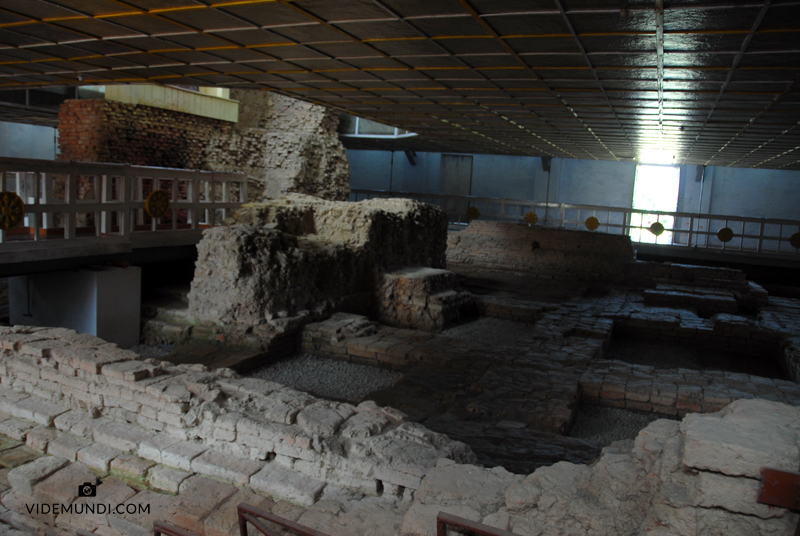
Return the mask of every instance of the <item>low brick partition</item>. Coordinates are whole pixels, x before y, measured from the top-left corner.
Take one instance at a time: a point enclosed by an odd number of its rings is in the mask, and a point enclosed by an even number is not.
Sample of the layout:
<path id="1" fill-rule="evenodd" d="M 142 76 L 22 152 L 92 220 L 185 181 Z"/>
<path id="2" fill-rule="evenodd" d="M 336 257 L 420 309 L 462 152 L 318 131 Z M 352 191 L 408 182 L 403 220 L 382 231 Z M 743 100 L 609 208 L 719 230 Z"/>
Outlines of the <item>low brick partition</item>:
<path id="1" fill-rule="evenodd" d="M 474 220 L 465 230 L 449 233 L 447 257 L 448 264 L 460 264 L 510 270 L 528 270 L 541 277 L 567 277 L 580 280 L 606 281 L 610 278 L 618 278 L 625 267 L 635 262 L 635 254 L 629 237 L 614 235 L 528 225 Z"/>
<path id="2" fill-rule="evenodd" d="M 372 323 L 364 316 L 345 313 L 336 313 L 326 320 L 305 325 L 301 335 L 301 351 L 313 354 L 351 362 L 400 370 L 407 370 L 419 363 L 442 363 L 459 356 L 459 343 L 450 339 L 437 339 L 434 334 L 403 328 L 395 328 Z"/>
<path id="3" fill-rule="evenodd" d="M 276 470 L 293 470 L 324 485 L 330 482 L 374 496 L 379 490 L 401 496 L 414 491 L 427 471 L 441 456 L 464 461 L 475 460 L 470 448 L 407 420 L 404 414 L 366 401 L 358 406 L 323 400 L 272 382 L 240 377 L 228 368 L 210 372 L 201 365 L 174 365 L 168 362 L 145 359 L 97 338 L 63 328 L 0 327 L 0 380 L 12 402 L 0 404 L 0 411 L 47 426 L 55 426 L 128 452 L 138 452 L 145 445 L 162 458 L 174 452 L 176 464 L 184 464 L 197 472 L 245 483 L 266 464 Z M 243 472 L 230 471 L 231 467 L 242 466 Z"/>
<path id="4" fill-rule="evenodd" d="M 468 227 L 460 231 L 448 233 L 447 268 L 458 272 L 459 265 L 491 269 L 523 271 L 531 277 L 546 279 L 567 279 L 605 286 L 622 285 L 629 287 L 651 288 L 661 285 L 727 290 L 742 310 L 753 311 L 767 303 L 767 293 L 760 286 L 747 281 L 744 272 L 735 269 L 637 261 L 633 244 L 628 236 L 577 230 L 544 227 L 540 225 L 483 221 L 472 221 Z M 736 312 L 736 310 L 714 308 L 712 312 Z"/>
<path id="5" fill-rule="evenodd" d="M 656 369 L 651 366 L 636 365 L 614 360 L 597 360 L 592 362 L 580 379 L 582 391 L 582 400 L 599 405 L 656 413 L 673 416 L 681 416 L 695 412 L 707 413 L 719 411 L 733 401 L 740 399 L 760 398 L 800 407 L 800 384 L 790 381 L 753 376 L 748 374 L 714 370 Z"/>

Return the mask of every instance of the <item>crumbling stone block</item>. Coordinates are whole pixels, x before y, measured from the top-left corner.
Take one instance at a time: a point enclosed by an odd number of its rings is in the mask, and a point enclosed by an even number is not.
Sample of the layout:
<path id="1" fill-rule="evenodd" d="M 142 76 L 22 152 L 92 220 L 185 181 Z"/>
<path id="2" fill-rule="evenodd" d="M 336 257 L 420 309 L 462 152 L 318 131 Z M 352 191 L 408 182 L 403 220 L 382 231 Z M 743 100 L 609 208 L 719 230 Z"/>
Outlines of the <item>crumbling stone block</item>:
<path id="1" fill-rule="evenodd" d="M 196 318 L 225 324 L 238 323 L 257 325 L 306 314 L 310 311 L 325 312 L 354 295 L 374 292 L 379 272 L 414 265 L 443 267 L 446 242 L 446 216 L 440 208 L 405 199 L 370 200 L 357 203 L 331 202 L 308 196 L 293 194 L 262 204 L 251 204 L 237 212 L 237 225 L 208 229 L 198 247 L 199 256 L 189 297 L 190 313 Z"/>
<path id="2" fill-rule="evenodd" d="M 434 332 L 439 332 L 460 319 L 476 315 L 478 311 L 475 299 L 472 295 L 462 290 L 454 273 L 434 268 L 406 268 L 400 270 L 384 274 L 377 292 L 376 306 L 380 323 L 392 326 L 417 329 Z M 399 350 L 403 355 L 396 356 L 403 359 L 407 356 Z"/>

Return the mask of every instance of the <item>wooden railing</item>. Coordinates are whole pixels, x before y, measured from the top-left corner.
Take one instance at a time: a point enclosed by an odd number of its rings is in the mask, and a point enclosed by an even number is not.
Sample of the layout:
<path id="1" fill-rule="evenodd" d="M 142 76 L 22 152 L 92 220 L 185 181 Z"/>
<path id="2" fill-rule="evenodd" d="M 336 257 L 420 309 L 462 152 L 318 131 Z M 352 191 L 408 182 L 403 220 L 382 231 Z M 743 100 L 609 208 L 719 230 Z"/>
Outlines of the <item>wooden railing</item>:
<path id="1" fill-rule="evenodd" d="M 50 161 L 8 158 L 0 158 L 0 192 L 14 191 L 24 203 L 24 220 L 18 228 L 0 231 L 0 252 L 28 251 L 53 247 L 55 242 L 105 243 L 114 242 L 129 244 L 131 248 L 191 243 L 198 242 L 201 229 L 217 225 L 247 199 L 247 186 L 245 174 L 138 166 L 123 164 Z M 170 200 L 170 209 L 160 218 L 150 217 L 145 210 L 147 194 L 154 190 L 164 190 Z M 0 255 L 0 264 L 4 258 L 10 259 L 12 255 Z"/>
<path id="2" fill-rule="evenodd" d="M 479 220 L 524 222 L 526 213 L 532 212 L 537 215 L 539 225 L 572 229 L 587 229 L 586 220 L 591 217 L 597 218 L 598 231 L 614 234 L 629 235 L 635 242 L 767 255 L 798 256 L 798 248 L 793 244 L 800 244 L 800 221 L 793 220 L 679 212 L 649 211 L 627 208 L 577 204 L 536 202 L 524 200 L 430 194 L 376 190 L 351 189 L 350 201 L 379 197 L 396 197 L 409 198 L 440 206 L 446 211 L 452 224 L 468 224 L 467 209 L 473 206 L 479 210 Z M 656 222 L 662 223 L 664 230 L 658 237 L 649 228 Z M 731 229 L 733 236 L 725 242 L 719 235 L 721 229 Z"/>

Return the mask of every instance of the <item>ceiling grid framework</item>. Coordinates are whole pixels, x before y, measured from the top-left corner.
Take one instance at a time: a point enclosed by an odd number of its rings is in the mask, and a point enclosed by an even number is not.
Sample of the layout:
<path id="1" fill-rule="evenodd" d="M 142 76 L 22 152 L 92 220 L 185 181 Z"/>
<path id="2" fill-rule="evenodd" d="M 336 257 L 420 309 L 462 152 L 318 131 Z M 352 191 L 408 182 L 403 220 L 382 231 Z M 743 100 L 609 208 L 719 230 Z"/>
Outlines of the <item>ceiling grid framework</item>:
<path id="1" fill-rule="evenodd" d="M 0 90 L 99 84 L 149 83 L 270 90 L 415 132 L 418 136 L 393 141 L 392 149 L 485 153 L 629 161 L 657 149 L 674 156 L 675 163 L 800 170 L 800 1 L 780 0 L 763 1 L 509 0 L 0 0 Z M 370 147 L 368 140 L 353 140 L 357 147 Z"/>

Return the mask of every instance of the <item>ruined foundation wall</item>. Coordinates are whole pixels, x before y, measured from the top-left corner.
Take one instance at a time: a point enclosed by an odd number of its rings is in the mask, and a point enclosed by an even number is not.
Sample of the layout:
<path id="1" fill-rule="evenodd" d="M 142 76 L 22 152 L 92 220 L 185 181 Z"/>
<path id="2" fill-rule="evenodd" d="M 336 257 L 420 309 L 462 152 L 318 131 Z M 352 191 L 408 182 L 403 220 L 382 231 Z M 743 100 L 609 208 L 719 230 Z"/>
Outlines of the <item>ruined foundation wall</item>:
<path id="1" fill-rule="evenodd" d="M 125 163 L 140 165 L 221 171 L 244 172 L 248 177 L 249 200 L 260 201 L 289 192 L 297 192 L 334 200 L 346 200 L 349 195 L 349 167 L 344 147 L 338 139 L 338 114 L 331 110 L 278 95 L 259 91 L 233 90 L 231 98 L 240 101 L 240 120 L 235 123 L 154 107 L 116 102 L 103 99 L 69 100 L 62 103 L 59 115 L 59 144 L 62 160 Z M 88 187 L 88 181 L 79 192 L 80 197 Z"/>
<path id="2" fill-rule="evenodd" d="M 447 263 L 515 270 L 529 270 L 541 276 L 601 281 L 622 280 L 621 273 L 635 262 L 635 253 L 628 237 L 527 225 L 473 220 L 467 228 L 448 237 Z"/>
<path id="3" fill-rule="evenodd" d="M 252 204 L 239 211 L 234 225 L 207 230 L 198 246 L 198 259 L 189 297 L 190 314 L 195 318 L 225 324 L 259 325 L 273 320 L 311 314 L 318 317 L 340 308 L 347 302 L 359 303 L 361 310 L 370 308 L 380 273 L 402 267 L 413 266 L 441 267 L 445 260 L 447 220 L 444 212 L 436 207 L 405 199 L 370 200 L 357 203 L 325 201 L 310 196 L 291 194 L 263 204 Z"/>
<path id="4" fill-rule="evenodd" d="M 67 100 L 61 106 L 59 114 L 59 145 L 61 153 L 58 159 L 97 162 L 127 163 L 138 165 L 198 169 L 206 169 L 204 149 L 213 133 L 229 131 L 233 123 L 174 111 L 146 106 L 129 104 L 101 99 Z"/>
<path id="5" fill-rule="evenodd" d="M 758 286 L 747 282 L 745 274 L 740 270 L 676 264 L 637 261 L 630 237 L 589 231 L 552 228 L 536 225 L 482 221 L 473 221 L 467 228 L 459 232 L 450 232 L 448 239 L 447 260 L 448 264 L 525 271 L 534 277 L 575 280 L 605 284 L 621 284 L 634 287 L 655 287 L 659 285 L 686 286 L 698 286 L 710 289 L 719 289 L 738 294 L 734 302 L 751 309 L 766 303 L 766 293 Z M 722 304 L 718 312 L 736 312 L 726 309 L 727 304 Z M 682 296 L 681 301 L 686 301 L 689 296 Z"/>
<path id="6" fill-rule="evenodd" d="M 232 129 L 220 130 L 208 138 L 205 152 L 208 169 L 242 171 L 249 176 L 249 198 L 253 201 L 261 201 L 294 192 L 307 194 L 330 200 L 344 201 L 348 199 L 350 172 L 345 150 L 338 137 L 339 112 L 269 92 L 232 89 L 231 98 L 240 102 L 239 122 Z"/>
<path id="7" fill-rule="evenodd" d="M 643 534 L 665 536 L 792 534 L 799 515 L 783 508 L 757 503 L 762 466 L 794 471 L 800 462 L 797 420 L 800 416 L 798 408 L 764 400 L 740 400 L 713 414 L 690 414 L 680 422 L 658 419 L 639 433 L 635 441 L 619 441 L 604 449 L 598 461 L 590 466 L 561 462 L 539 469 L 527 476 L 512 474 L 500 468 L 489 469 L 443 461 L 428 473 L 415 495 L 414 503 L 405 515 L 400 532 L 401 536 L 435 536 L 435 517 L 441 510 L 524 536 L 554 536 L 577 535 L 616 536 Z"/>
<path id="8" fill-rule="evenodd" d="M 408 421 L 402 413 L 367 401 L 358 406 L 323 400 L 272 382 L 241 378 L 228 368 L 210 372 L 201 365 L 179 365 L 145 358 L 96 337 L 61 328 L 15 327 L 0 327 L 0 384 L 34 396 L 24 403 L 0 407 L 3 411 L 48 426 L 69 409 L 86 411 L 79 426 L 68 426 L 73 433 L 98 437 L 111 434 L 135 451 L 135 446 L 145 442 L 156 450 L 184 441 L 183 451 L 194 451 L 196 456 L 208 447 L 232 457 L 232 467 L 239 460 L 267 461 L 275 466 L 292 469 L 323 483 L 330 482 L 373 495 L 382 487 L 403 496 L 403 489 L 415 490 L 428 470 L 443 456 L 462 462 L 475 461 L 470 448 Z M 139 425 L 135 427 L 119 424 L 99 426 L 108 420 Z M 94 424 L 86 415 L 103 419 Z"/>

